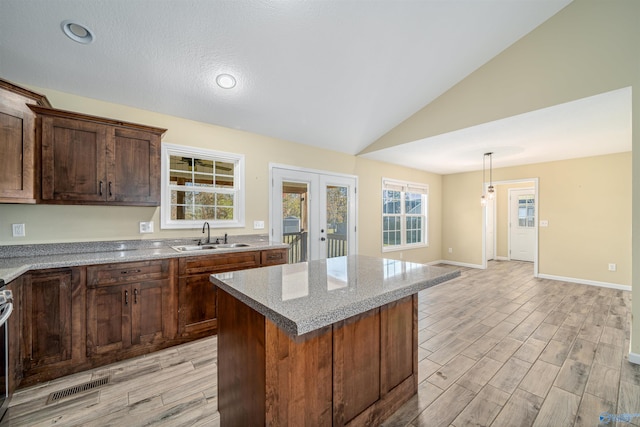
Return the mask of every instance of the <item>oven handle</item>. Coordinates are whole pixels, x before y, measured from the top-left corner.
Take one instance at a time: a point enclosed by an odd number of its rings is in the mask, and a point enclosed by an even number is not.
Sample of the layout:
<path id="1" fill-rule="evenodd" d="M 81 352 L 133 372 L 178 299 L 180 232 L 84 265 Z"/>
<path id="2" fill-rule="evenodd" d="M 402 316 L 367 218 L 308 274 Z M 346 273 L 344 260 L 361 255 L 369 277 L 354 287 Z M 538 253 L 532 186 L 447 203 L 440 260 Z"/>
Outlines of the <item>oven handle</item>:
<path id="1" fill-rule="evenodd" d="M 13 305 L 12 303 L 8 303 L 3 306 L 2 307 L 2 313 L 0 319 L 0 326 L 3 326 L 7 321 L 13 310 Z"/>

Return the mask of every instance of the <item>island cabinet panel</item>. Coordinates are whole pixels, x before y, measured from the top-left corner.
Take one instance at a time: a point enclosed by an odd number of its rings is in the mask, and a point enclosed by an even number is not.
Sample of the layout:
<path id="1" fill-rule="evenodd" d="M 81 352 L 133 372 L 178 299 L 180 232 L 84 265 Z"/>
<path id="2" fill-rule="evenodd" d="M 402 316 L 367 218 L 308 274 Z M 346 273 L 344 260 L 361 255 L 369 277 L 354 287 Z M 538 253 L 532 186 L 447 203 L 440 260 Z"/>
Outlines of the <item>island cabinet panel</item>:
<path id="1" fill-rule="evenodd" d="M 270 321 L 266 320 L 266 341 L 266 425 L 281 426 L 328 426 L 332 425 L 333 411 L 332 368 L 332 343 L 331 325 L 295 339 L 293 339 Z"/>
<path id="2" fill-rule="evenodd" d="M 412 331 L 417 329 L 417 309 L 413 310 L 413 305 L 418 303 L 410 296 L 387 305 L 381 310 L 381 382 L 380 386 L 381 394 L 384 395 L 409 378 L 416 381 L 417 388 L 417 377 L 412 374 L 417 371 L 417 338 Z M 411 359 L 404 356 L 413 352 Z"/>
<path id="3" fill-rule="evenodd" d="M 221 425 L 328 426 L 361 426 L 378 425 L 417 392 L 417 295 L 413 295 L 297 337 L 292 337 L 263 316 L 226 292 L 218 289 L 218 390 Z"/>
<path id="4" fill-rule="evenodd" d="M 266 378 L 265 347 L 265 325 L 266 319 L 259 313 L 224 292 L 220 290 L 218 297 L 219 314 L 223 321 L 218 324 L 218 348 L 224 348 L 228 350 L 218 354 L 218 389 L 227 391 L 224 395 L 219 393 L 218 406 L 221 415 L 220 426 L 234 426 L 265 425 L 266 402 L 265 397 Z"/>
<path id="5" fill-rule="evenodd" d="M 39 376 L 55 370 L 71 367 L 84 361 L 82 349 L 84 332 L 84 305 L 85 291 L 82 285 L 84 271 L 81 269 L 70 268 L 66 269 L 45 270 L 28 274 L 24 277 L 23 296 L 24 311 L 23 318 L 24 361 L 23 366 L 27 374 L 37 380 Z"/>
<path id="6" fill-rule="evenodd" d="M 375 309 L 334 324 L 333 332 L 334 394 L 337 403 L 334 409 L 334 424 L 342 426 L 379 400 L 380 396 L 380 318 L 379 309 Z"/>

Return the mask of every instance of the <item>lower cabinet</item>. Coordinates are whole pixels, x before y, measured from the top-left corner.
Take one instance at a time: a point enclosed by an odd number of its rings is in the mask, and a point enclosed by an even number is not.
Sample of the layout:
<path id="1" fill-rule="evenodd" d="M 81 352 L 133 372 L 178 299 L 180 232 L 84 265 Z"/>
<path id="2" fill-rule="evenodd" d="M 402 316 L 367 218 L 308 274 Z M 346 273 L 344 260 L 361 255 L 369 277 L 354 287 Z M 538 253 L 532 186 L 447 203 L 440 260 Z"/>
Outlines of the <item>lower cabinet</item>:
<path id="1" fill-rule="evenodd" d="M 261 251 L 251 251 L 227 254 L 215 254 L 208 256 L 200 256 L 180 258 L 179 263 L 178 299 L 179 303 L 178 330 L 181 337 L 199 337 L 213 334 L 217 329 L 216 287 L 210 281 L 210 274 L 260 267 L 261 263 Z"/>
<path id="2" fill-rule="evenodd" d="M 128 357 L 133 353 L 145 349 L 161 346 L 175 336 L 175 302 L 173 282 L 171 275 L 171 260 L 141 262 L 92 266 L 87 268 L 87 356 L 110 355 L 116 360 Z"/>
<path id="3" fill-rule="evenodd" d="M 213 334 L 217 331 L 216 287 L 209 280 L 210 274 L 283 263 L 287 261 L 287 249 L 274 249 L 216 254 L 168 259 L 40 270 L 25 274 L 6 286 L 14 292 L 14 313 L 9 320 L 9 384 L 13 391 L 18 385 L 26 386 L 143 354 Z"/>
<path id="4" fill-rule="evenodd" d="M 38 271 L 25 275 L 22 286 L 22 352 L 24 357 L 22 367 L 33 382 L 48 378 L 52 371 L 63 371 L 84 361 L 85 324 L 84 320 L 85 292 L 83 280 L 83 270 L 79 268 L 64 268 L 60 269 Z"/>
<path id="5" fill-rule="evenodd" d="M 179 303 L 178 332 L 182 338 L 197 338 L 214 334 L 217 329 L 217 303 L 216 288 L 210 281 L 210 275 L 213 274 L 287 263 L 287 248 L 281 248 L 258 251 L 250 251 L 179 258 L 178 299 Z"/>

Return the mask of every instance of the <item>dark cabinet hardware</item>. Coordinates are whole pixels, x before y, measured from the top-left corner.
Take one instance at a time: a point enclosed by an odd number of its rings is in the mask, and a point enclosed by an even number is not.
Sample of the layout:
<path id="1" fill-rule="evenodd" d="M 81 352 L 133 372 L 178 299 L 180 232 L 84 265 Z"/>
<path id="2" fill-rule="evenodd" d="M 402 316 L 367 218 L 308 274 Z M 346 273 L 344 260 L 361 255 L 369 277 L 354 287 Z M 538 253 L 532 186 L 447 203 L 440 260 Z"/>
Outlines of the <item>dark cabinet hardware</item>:
<path id="1" fill-rule="evenodd" d="M 112 195 L 112 182 L 110 181 L 108 185 L 109 192 L 108 196 L 111 197 L 112 197 L 113 193 Z"/>
<path id="2" fill-rule="evenodd" d="M 134 304 L 137 304 L 138 302 L 138 289 L 135 289 L 134 287 Z"/>
<path id="3" fill-rule="evenodd" d="M 99 184 L 99 195 L 102 196 L 103 194 L 103 181 L 100 181 Z"/>
<path id="4" fill-rule="evenodd" d="M 128 290 L 125 290 L 125 305 L 128 305 Z"/>

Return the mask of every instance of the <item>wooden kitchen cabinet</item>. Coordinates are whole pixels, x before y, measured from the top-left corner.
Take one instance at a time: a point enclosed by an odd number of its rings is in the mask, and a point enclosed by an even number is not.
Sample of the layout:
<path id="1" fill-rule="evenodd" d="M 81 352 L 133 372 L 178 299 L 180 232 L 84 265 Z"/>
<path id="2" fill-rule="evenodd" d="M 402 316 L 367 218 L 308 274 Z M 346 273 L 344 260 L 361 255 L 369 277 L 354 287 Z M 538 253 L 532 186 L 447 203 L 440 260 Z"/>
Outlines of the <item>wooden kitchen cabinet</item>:
<path id="1" fill-rule="evenodd" d="M 210 281 L 210 274 L 227 272 L 270 265 L 287 263 L 287 248 L 255 251 L 238 252 L 179 258 L 178 300 L 179 304 L 178 332 L 181 337 L 197 338 L 213 334 L 217 329 L 217 302 L 216 287 Z"/>
<path id="2" fill-rule="evenodd" d="M 46 203 L 69 204 L 100 204 L 154 206 L 160 206 L 160 140 L 165 129 L 122 122 L 60 110 L 30 106 L 37 114 L 39 124 L 37 136 L 40 142 L 41 160 L 41 201 Z"/>
<path id="3" fill-rule="evenodd" d="M 50 106 L 49 101 L 43 96 L 0 79 L 0 203 L 36 203 L 36 174 L 35 114 L 26 106 L 30 104 L 44 106 Z"/>
<path id="4" fill-rule="evenodd" d="M 91 358 L 99 356 L 118 360 L 164 347 L 175 337 L 176 325 L 175 290 L 173 283 L 174 260 L 158 260 L 93 266 L 87 267 L 87 356 Z"/>
<path id="5" fill-rule="evenodd" d="M 30 377 L 30 381 L 35 382 L 49 375 L 51 371 L 62 370 L 84 362 L 83 346 L 85 333 L 84 326 L 85 289 L 83 285 L 83 270 L 78 268 L 61 268 L 34 272 L 25 275 L 22 288 L 22 308 L 23 368 L 26 376 Z"/>
<path id="6" fill-rule="evenodd" d="M 23 349 L 21 342 L 23 316 L 22 315 L 23 306 L 22 297 L 23 294 L 22 289 L 23 276 L 20 277 L 8 283 L 5 287 L 6 290 L 10 290 L 13 295 L 13 312 L 9 317 L 7 326 L 8 340 L 8 352 L 7 356 L 8 364 L 8 390 L 11 395 L 21 382 L 23 377 L 23 360 L 24 356 Z"/>

